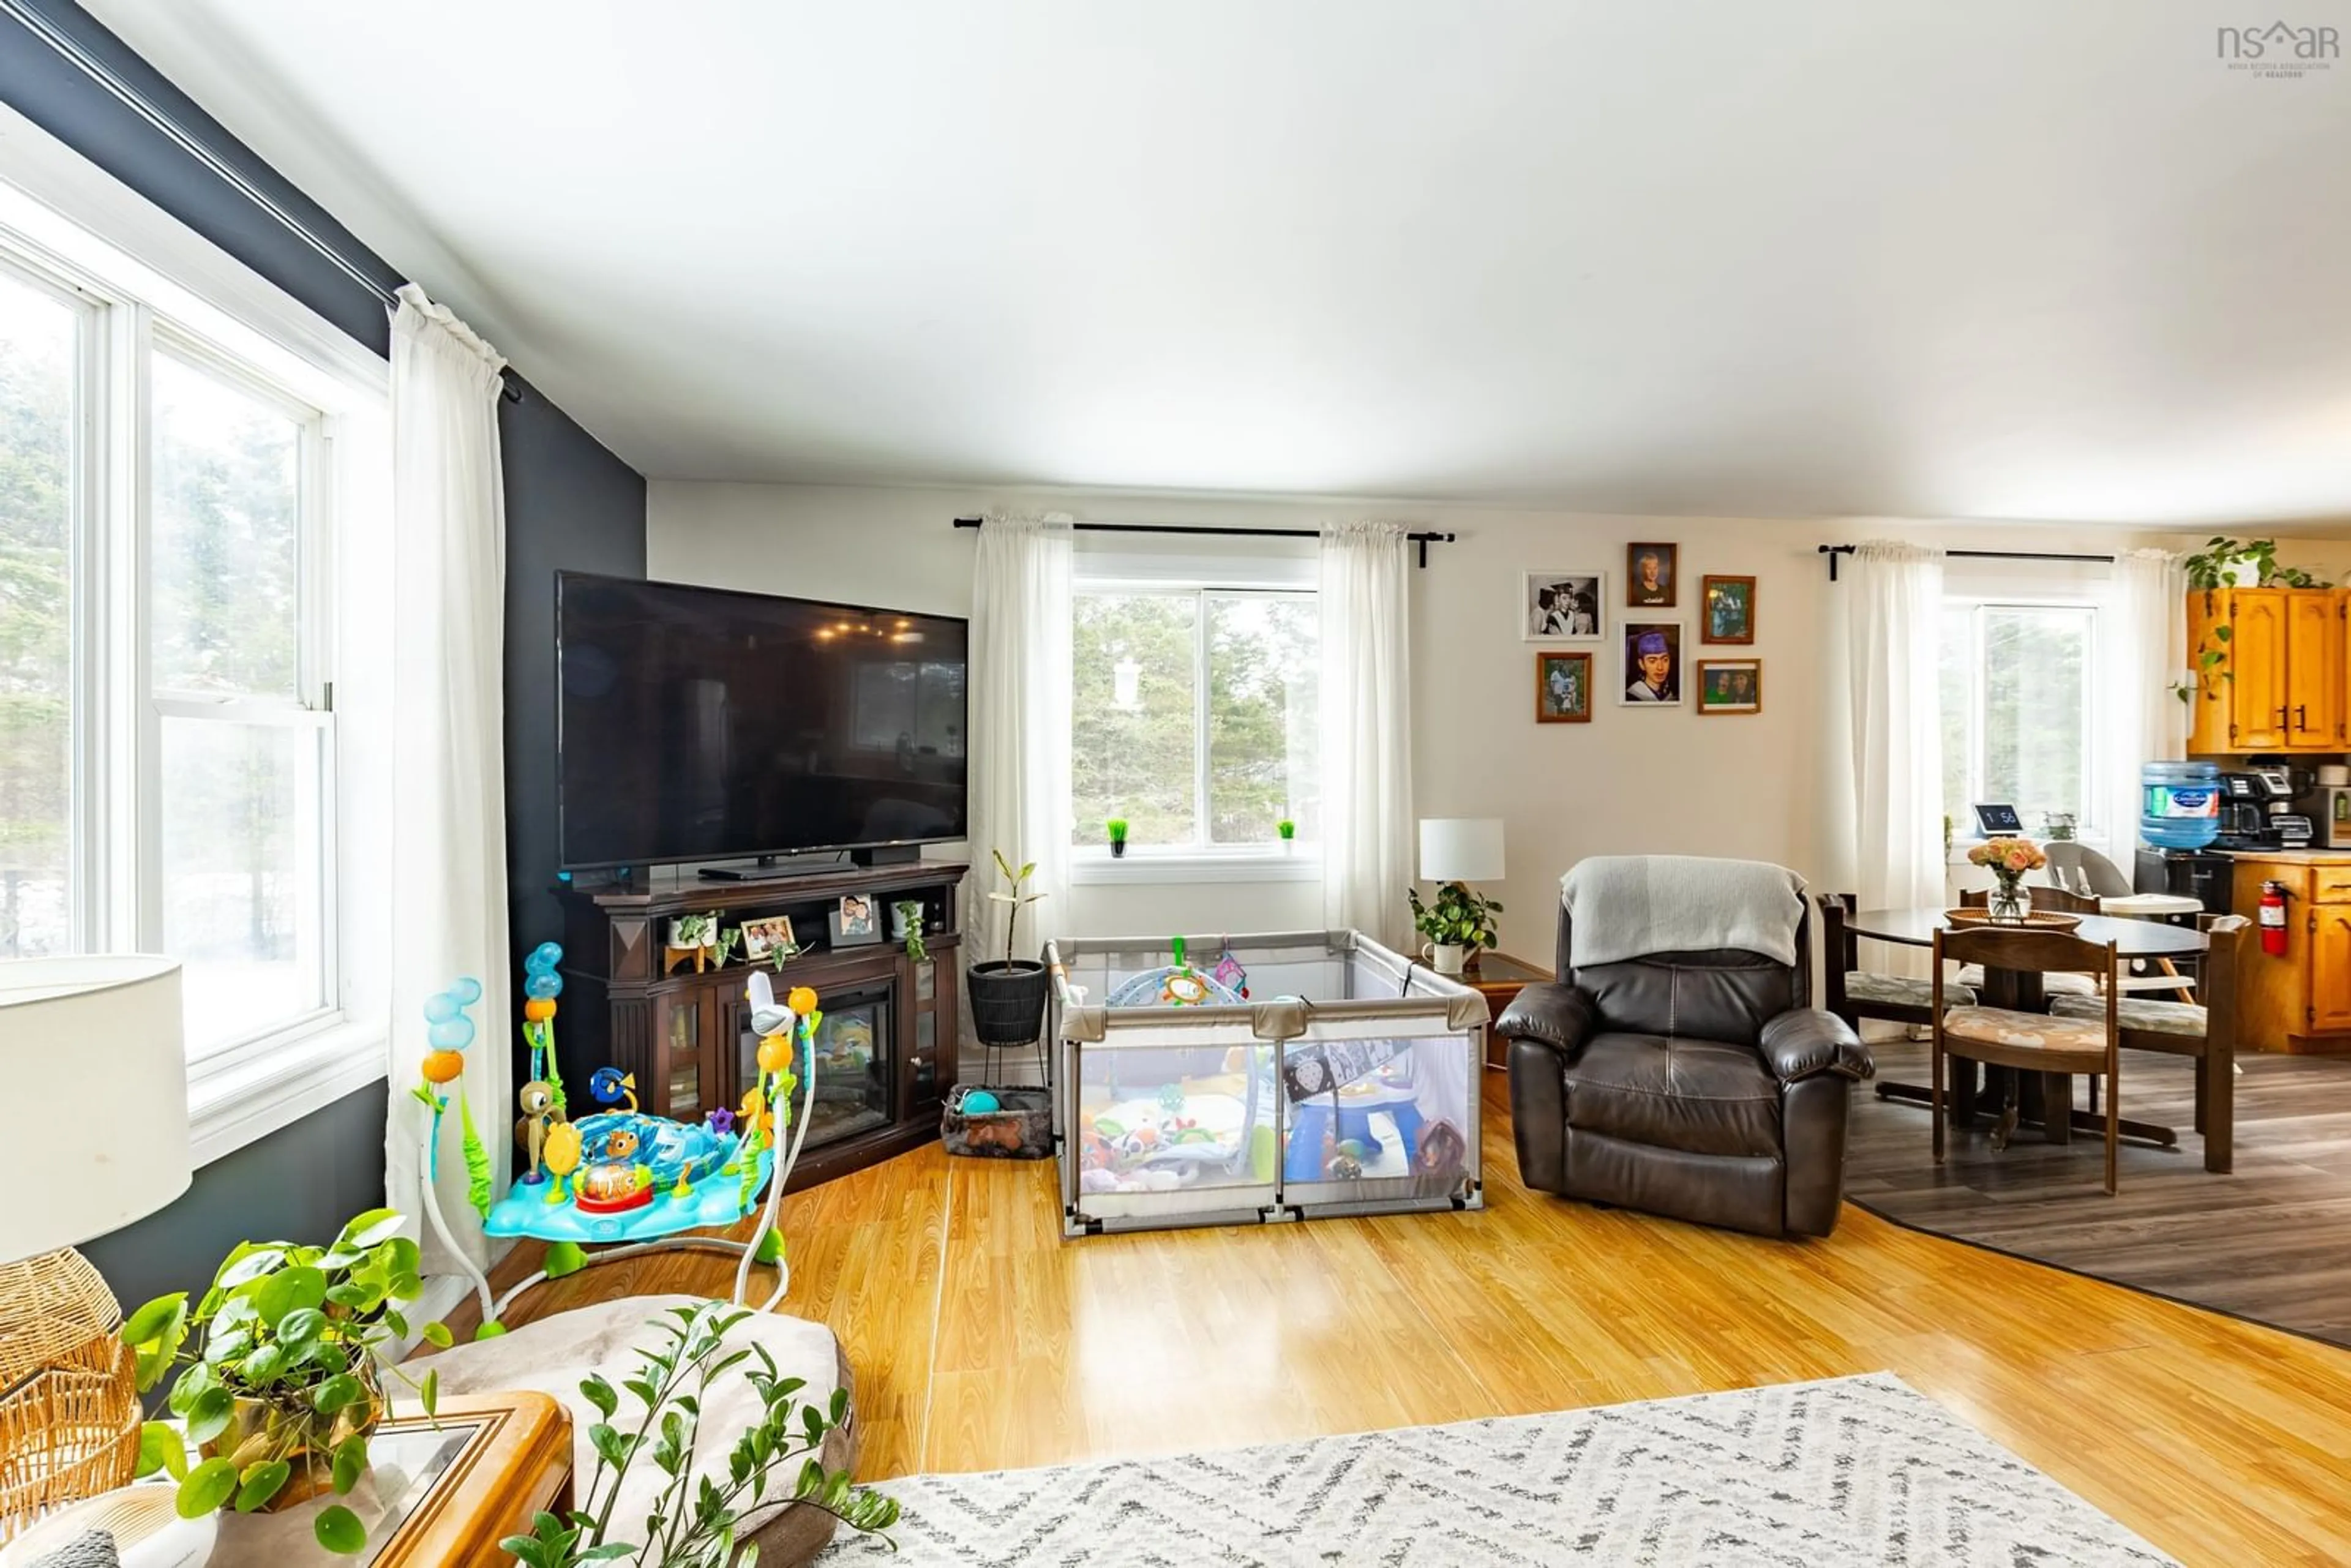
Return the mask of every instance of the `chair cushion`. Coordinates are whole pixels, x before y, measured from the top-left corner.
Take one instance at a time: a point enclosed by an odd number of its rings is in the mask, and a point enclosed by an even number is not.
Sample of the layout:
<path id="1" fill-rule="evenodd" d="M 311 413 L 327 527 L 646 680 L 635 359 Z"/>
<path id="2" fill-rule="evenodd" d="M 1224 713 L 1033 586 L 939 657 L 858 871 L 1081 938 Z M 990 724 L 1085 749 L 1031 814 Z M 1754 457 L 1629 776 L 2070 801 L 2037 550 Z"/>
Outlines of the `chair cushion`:
<path id="1" fill-rule="evenodd" d="M 1933 1006 L 1931 980 L 1868 971 L 1847 971 L 1844 977 L 1845 996 L 1853 1001 L 1928 1009 Z M 1972 1005 L 1977 999 L 1973 988 L 1947 980 L 1945 988 L 1946 1005 Z"/>
<path id="2" fill-rule="evenodd" d="M 1604 1033 L 1591 1039 L 1566 1074 L 1568 1126 L 1635 1143 L 1703 1155 L 1732 1156 L 1778 1156 L 1782 1150 L 1781 1087 L 1754 1048 L 1715 1041 L 1642 1034 Z"/>
<path id="3" fill-rule="evenodd" d="M 2106 1045 L 2102 1011 L 2096 1024 L 2076 1019 L 1985 1007 L 1966 1007 L 1949 1009 L 1942 1025 L 1947 1043 L 1956 1048 L 1970 1040 L 2017 1049 L 2102 1052 Z"/>
<path id="4" fill-rule="evenodd" d="M 2099 994 L 2095 980 L 2087 974 L 2060 971 L 2043 974 L 2043 994 L 2051 996 L 2064 994 L 2094 996 Z M 1987 985 L 1983 968 L 1978 965 L 1966 965 L 1959 969 L 1958 978 L 1961 983 L 1979 991 Z"/>
<path id="5" fill-rule="evenodd" d="M 2123 997 L 2117 1000 L 2117 1014 L 2119 1028 L 2202 1038 L 2208 1031 L 2208 1011 L 2200 1005 Z M 2103 998 L 2059 996 L 2051 998 L 2050 1009 L 2052 1015 L 2094 1021 L 2103 1030 L 2105 1009 Z"/>

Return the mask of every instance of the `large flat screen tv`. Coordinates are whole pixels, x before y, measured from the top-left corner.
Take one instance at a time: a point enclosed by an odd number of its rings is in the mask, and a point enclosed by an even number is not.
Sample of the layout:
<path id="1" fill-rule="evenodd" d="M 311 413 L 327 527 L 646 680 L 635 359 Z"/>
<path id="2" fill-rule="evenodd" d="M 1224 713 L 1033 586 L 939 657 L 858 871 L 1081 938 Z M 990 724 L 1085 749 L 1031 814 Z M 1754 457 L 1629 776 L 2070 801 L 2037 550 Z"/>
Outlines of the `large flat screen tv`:
<path id="1" fill-rule="evenodd" d="M 563 571 L 558 574 L 559 854 L 565 869 L 647 865 L 957 840 L 966 836 L 967 623 L 960 619 Z"/>

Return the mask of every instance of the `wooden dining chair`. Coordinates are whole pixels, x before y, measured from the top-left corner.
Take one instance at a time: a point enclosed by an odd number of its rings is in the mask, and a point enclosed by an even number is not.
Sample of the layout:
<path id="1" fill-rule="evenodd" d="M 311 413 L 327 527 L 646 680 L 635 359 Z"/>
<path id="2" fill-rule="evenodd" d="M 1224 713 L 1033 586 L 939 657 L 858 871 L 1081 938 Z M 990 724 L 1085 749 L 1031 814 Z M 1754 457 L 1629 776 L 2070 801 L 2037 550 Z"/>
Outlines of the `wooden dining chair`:
<path id="1" fill-rule="evenodd" d="M 1934 1027 L 1931 1050 L 1932 1145 L 1935 1164 L 1945 1163 L 1944 1099 L 1947 1056 L 1957 1055 L 1983 1064 L 2057 1075 L 2095 1075 L 2106 1080 L 2105 1191 L 2115 1195 L 2120 1128 L 2118 1074 L 2120 1034 L 2116 1008 L 2116 943 L 2097 944 L 2065 933 L 2040 929 L 1971 927 L 1937 930 L 1933 946 Z M 2088 975 L 2104 982 L 2104 1016 L 2101 1022 L 1980 1006 L 1946 1007 L 1945 961 L 1949 960 L 2005 969 Z"/>
<path id="2" fill-rule="evenodd" d="M 2028 889 L 2032 910 L 2078 915 L 2097 915 L 2100 911 L 2098 899 L 2076 894 L 2059 887 L 2031 884 Z M 2082 975 L 2052 974 L 2043 977 L 2043 994 L 2070 993 L 2095 997 L 2096 985 Z M 1961 965 L 1957 976 L 1959 985 L 1980 992 L 1987 988 L 1986 977 L 1981 964 Z M 1959 900 L 1962 907 L 1987 907 L 1990 889 L 1962 890 Z"/>
<path id="3" fill-rule="evenodd" d="M 1855 894 L 1823 894 L 1816 896 L 1824 936 L 1824 1008 L 1857 1030 L 1862 1019 L 1868 1019 L 1923 1028 L 1932 1024 L 1932 989 L 1925 977 L 1896 975 L 1861 968 L 1857 936 L 1848 930 L 1846 921 L 1856 906 Z M 1970 1005 L 1977 999 L 1973 989 L 1955 983 L 1950 989 L 1952 1005 Z"/>

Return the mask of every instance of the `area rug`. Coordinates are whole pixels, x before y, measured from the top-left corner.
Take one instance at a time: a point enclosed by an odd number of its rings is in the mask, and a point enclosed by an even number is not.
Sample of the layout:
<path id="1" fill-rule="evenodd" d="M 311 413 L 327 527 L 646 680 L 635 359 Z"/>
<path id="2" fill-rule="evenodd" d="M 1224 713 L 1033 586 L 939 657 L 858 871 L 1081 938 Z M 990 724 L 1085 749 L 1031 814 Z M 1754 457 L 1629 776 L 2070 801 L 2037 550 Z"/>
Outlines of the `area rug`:
<path id="1" fill-rule="evenodd" d="M 2165 1564 L 2174 1561 L 1887 1373 L 1519 1417 L 1502 1417 L 1149 1459 L 963 1475 L 923 1475 L 881 1484 L 904 1506 L 895 1557 L 878 1541 L 841 1541 L 819 1560 L 827 1568 L 862 1564 L 1032 1563 L 1071 1568 L 1240 1568 L 1343 1563 L 1525 1568 L 1575 1562 L 1635 1564 L 1784 1564 L 1791 1568 L 1882 1568 L 1886 1565 Z"/>

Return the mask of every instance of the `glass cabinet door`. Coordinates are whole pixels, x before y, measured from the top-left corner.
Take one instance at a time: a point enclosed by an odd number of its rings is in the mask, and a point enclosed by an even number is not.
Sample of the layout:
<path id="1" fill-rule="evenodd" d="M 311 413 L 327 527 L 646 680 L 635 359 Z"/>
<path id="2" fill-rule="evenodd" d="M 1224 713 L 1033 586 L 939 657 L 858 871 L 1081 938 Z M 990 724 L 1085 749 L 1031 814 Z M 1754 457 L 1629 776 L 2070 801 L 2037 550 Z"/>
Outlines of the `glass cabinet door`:
<path id="1" fill-rule="evenodd" d="M 703 1007 L 695 998 L 682 998 L 664 1005 L 663 1029 L 664 1113 L 676 1120 L 698 1120 L 705 1113 L 705 1053 L 706 1041 Z"/>

